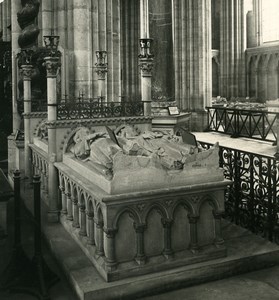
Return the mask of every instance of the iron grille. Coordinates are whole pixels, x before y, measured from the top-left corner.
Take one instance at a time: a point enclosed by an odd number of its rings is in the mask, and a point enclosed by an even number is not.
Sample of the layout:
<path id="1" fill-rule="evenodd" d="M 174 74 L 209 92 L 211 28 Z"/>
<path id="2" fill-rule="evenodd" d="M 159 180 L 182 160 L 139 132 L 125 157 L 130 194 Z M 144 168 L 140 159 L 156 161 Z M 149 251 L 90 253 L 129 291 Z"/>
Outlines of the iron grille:
<path id="1" fill-rule="evenodd" d="M 276 132 L 275 128 L 276 124 L 277 113 L 259 110 L 246 110 L 227 108 L 207 107 L 208 113 L 208 131 L 213 131 L 222 133 L 229 134 L 233 137 L 248 137 L 253 139 L 269 141 L 273 142 L 276 141 Z"/>
<path id="2" fill-rule="evenodd" d="M 279 226 L 278 215 L 279 209 L 278 205 L 279 185 L 279 162 L 275 158 L 224 147 L 220 147 L 219 158 L 220 167 L 223 168 L 225 178 L 233 181 L 233 184 L 229 187 L 225 193 L 225 210 L 226 218 L 235 223 L 252 231 L 253 232 L 279 244 Z M 201 145 L 206 148 L 210 148 L 212 144 L 205 143 L 201 142 Z"/>

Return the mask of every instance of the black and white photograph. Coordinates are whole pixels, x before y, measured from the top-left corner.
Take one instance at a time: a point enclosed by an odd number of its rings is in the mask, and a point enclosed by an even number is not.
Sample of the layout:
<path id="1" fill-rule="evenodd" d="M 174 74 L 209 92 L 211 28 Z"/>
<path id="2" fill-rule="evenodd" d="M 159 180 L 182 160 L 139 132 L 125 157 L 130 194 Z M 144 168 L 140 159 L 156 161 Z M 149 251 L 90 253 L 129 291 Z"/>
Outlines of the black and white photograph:
<path id="1" fill-rule="evenodd" d="M 279 0 L 0 0 L 0 300 L 279 300 Z"/>

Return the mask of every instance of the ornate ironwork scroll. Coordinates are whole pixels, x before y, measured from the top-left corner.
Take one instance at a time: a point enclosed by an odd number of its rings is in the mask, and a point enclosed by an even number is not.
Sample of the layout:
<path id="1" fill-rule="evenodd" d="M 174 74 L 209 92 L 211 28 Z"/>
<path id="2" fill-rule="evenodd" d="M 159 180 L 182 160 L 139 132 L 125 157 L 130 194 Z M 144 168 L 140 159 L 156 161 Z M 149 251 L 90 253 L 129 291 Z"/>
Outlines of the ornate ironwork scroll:
<path id="1" fill-rule="evenodd" d="M 220 161 L 220 165 L 224 170 L 225 178 L 233 181 L 233 185 L 227 191 L 225 197 L 225 201 L 226 217 L 233 222 L 246 228 L 257 234 L 259 234 L 266 238 L 279 244 L 279 222 L 278 217 L 279 207 L 278 203 L 279 189 L 279 162 L 272 157 L 242 151 L 230 148 L 220 147 L 220 151 L 219 155 Z M 212 144 L 201 143 L 203 147 L 210 148 Z"/>

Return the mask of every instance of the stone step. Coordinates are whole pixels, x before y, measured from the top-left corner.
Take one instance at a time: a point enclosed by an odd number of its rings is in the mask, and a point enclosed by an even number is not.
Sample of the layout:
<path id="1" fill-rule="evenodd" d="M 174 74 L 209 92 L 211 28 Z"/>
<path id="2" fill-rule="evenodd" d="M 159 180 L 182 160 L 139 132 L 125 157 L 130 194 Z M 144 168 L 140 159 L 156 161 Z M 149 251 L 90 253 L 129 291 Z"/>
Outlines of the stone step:
<path id="1" fill-rule="evenodd" d="M 108 300 L 111 299 L 134 299 L 175 289 L 190 286 L 231 276 L 276 265 L 279 261 L 279 246 L 251 233 L 248 231 L 237 226 L 224 221 L 224 234 L 228 253 L 227 257 L 197 264 L 179 267 L 169 271 L 160 272 L 152 274 L 125 279 L 109 283 L 105 282 L 96 270 L 90 261 L 79 247 L 61 225 L 46 225 L 45 230 L 46 237 L 53 254 L 61 266 L 77 294 L 80 299 Z"/>
<path id="2" fill-rule="evenodd" d="M 99 274 L 89 259 L 78 245 L 60 223 L 51 224 L 47 222 L 47 208 L 44 202 L 42 204 L 42 217 L 43 229 L 45 238 L 54 257 L 64 272 L 79 299 L 86 300 L 138 299 L 145 296 L 152 295 L 184 287 L 187 287 L 206 282 L 217 280 L 239 274 L 273 266 L 279 264 L 279 246 L 251 233 L 247 230 L 223 220 L 222 228 L 228 255 L 226 257 L 185 266 L 181 266 L 174 269 L 136 277 L 132 277 L 108 283 Z M 32 212 L 32 193 L 27 184 L 22 187 L 24 194 L 25 205 Z"/>

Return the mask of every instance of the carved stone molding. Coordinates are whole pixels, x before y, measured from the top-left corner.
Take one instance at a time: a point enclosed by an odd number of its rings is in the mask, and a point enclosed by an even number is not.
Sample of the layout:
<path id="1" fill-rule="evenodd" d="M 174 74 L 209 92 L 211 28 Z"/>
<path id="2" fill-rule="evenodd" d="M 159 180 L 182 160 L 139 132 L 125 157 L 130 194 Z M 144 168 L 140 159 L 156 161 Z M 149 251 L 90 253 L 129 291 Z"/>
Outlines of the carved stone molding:
<path id="1" fill-rule="evenodd" d="M 55 78 L 57 75 L 58 70 L 61 65 L 60 58 L 58 57 L 46 57 L 45 60 L 45 64 L 47 73 L 47 77 L 51 78 Z"/>
<path id="2" fill-rule="evenodd" d="M 33 66 L 31 65 L 22 65 L 21 67 L 21 71 L 23 78 L 24 81 L 31 81 L 31 78 L 33 70 Z"/>
<path id="3" fill-rule="evenodd" d="M 152 76 L 153 64 L 153 59 L 151 58 L 140 58 L 139 61 L 139 66 L 142 72 L 142 76 L 145 77 L 150 77 Z"/>
<path id="4" fill-rule="evenodd" d="M 108 71 L 107 72 L 107 67 L 105 66 L 97 66 L 95 70 L 95 72 L 96 72 L 98 76 L 98 80 L 104 80 L 106 79 L 106 75 Z"/>

